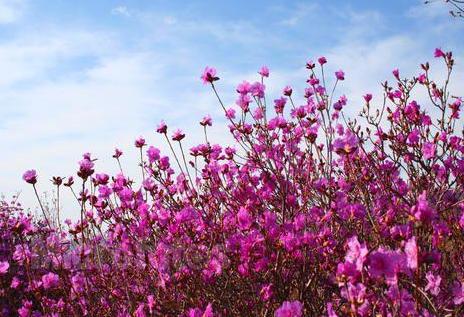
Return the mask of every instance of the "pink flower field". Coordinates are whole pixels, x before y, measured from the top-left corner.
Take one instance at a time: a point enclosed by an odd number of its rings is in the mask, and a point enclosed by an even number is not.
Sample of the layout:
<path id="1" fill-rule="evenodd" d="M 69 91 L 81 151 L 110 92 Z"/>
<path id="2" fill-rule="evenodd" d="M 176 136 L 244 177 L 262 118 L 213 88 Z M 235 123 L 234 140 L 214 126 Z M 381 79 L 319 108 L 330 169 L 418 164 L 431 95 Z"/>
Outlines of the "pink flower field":
<path id="1" fill-rule="evenodd" d="M 71 191 L 75 198 L 80 220 L 61 222 L 59 209 L 52 212 L 41 204 L 42 216 L 30 216 L 18 201 L 2 202 L 0 214 L 0 312 L 6 316 L 267 316 L 460 316 L 464 314 L 464 143 L 460 114 L 463 100 L 448 88 L 454 62 L 452 53 L 436 49 L 434 56 L 442 62 L 439 71 L 445 73 L 443 82 L 431 79 L 429 63 L 422 64 L 414 78 L 405 79 L 396 68 L 391 81 L 385 82 L 379 92 L 366 92 L 359 116 L 350 119 L 343 113 L 349 102 L 340 91 L 348 77 L 341 69 L 333 74 L 323 73 L 328 59 L 324 57 L 306 63 L 307 77 L 305 91 L 296 91 L 287 85 L 277 97 L 266 94 L 266 82 L 273 73 L 266 67 L 260 68 L 255 82 L 242 81 L 236 88 L 236 105 L 230 109 L 221 98 L 221 76 L 213 67 L 206 67 L 201 79 L 222 108 L 228 121 L 226 128 L 236 141 L 232 144 L 213 144 L 208 141 L 208 132 L 214 120 L 208 115 L 199 122 L 205 134 L 203 142 L 191 148 L 183 147 L 185 132 L 171 129 L 162 121 L 153 133 L 163 135 L 172 152 L 164 153 L 141 138 L 135 139 L 135 149 L 140 155 L 140 175 L 126 175 L 119 160 L 124 154 L 117 148 L 113 156 L 121 171 L 112 176 L 98 170 L 94 157 L 86 152 L 78 163 L 77 175 L 52 178 L 57 193 Z M 27 170 L 22 177 L 37 195 L 41 179 L 35 170 Z M 429 99 L 420 105 L 414 96 L 425 92 Z M 381 96 L 382 103 L 373 103 L 374 95 Z M 302 95 L 305 103 L 294 101 Z"/>
<path id="2" fill-rule="evenodd" d="M 464 307 L 464 0 L 408 0 L 404 1 L 314 0 L 197 1 L 159 0 L 116 1 L 0 0 L 0 317 L 255 317 L 463 317 Z"/>

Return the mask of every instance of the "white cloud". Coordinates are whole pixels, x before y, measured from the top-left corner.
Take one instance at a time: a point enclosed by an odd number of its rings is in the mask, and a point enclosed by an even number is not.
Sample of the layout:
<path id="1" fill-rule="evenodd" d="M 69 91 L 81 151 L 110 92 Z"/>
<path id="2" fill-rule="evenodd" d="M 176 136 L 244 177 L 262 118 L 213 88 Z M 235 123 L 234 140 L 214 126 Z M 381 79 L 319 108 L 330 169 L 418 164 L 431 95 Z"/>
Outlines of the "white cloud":
<path id="1" fill-rule="evenodd" d="M 192 67 L 201 71 L 202 66 L 192 47 L 178 44 L 185 38 L 196 40 L 199 35 L 219 43 L 243 44 L 251 49 L 242 52 L 251 54 L 257 50 L 271 49 L 275 41 L 284 40 L 259 28 L 251 21 L 226 21 L 219 23 L 162 15 L 157 20 L 153 14 L 140 12 L 120 6 L 113 9 L 111 13 L 140 19 L 149 30 L 139 38 L 143 44 L 155 41 L 155 45 L 141 45 L 133 50 L 124 47 L 124 39 L 114 38 L 111 32 L 92 32 L 82 29 L 64 29 L 31 34 L 20 34 L 16 39 L 0 43 L 0 140 L 0 146 L 3 152 L 0 161 L 0 191 L 8 195 L 19 189 L 23 191 L 23 201 L 26 206 L 35 206 L 32 190 L 19 179 L 25 169 L 36 168 L 40 176 L 40 189 L 50 191 L 52 187 L 46 181 L 55 175 L 65 176 L 74 172 L 81 154 L 89 151 L 99 158 L 96 165 L 100 171 L 116 172 L 116 165 L 111 156 L 114 146 L 120 146 L 126 154 L 122 160 L 130 175 L 138 175 L 138 153 L 133 147 L 134 138 L 143 134 L 149 142 L 168 150 L 161 139 L 153 132 L 155 125 L 164 118 L 172 128 L 181 127 L 187 134 L 187 144 L 194 144 L 203 141 L 202 132 L 197 123 L 204 114 L 210 113 L 216 119 L 209 139 L 220 142 L 228 139 L 227 129 L 216 101 L 209 89 L 201 86 L 198 72 L 192 73 Z M 334 70 L 341 68 L 345 70 L 347 79 L 338 88 L 338 93 L 346 93 L 349 99 L 348 112 L 353 116 L 360 110 L 362 94 L 371 92 L 378 96 L 381 92 L 380 82 L 390 76 L 391 69 L 398 67 L 405 75 L 415 74 L 416 66 L 431 56 L 427 42 L 427 30 L 413 37 L 407 31 L 375 38 L 376 28 L 385 22 L 379 12 L 351 12 L 351 23 L 326 52 L 329 60 L 327 75 L 332 76 Z M 306 72 L 305 68 L 274 67 L 270 64 L 271 76 L 266 84 L 271 94 L 268 100 L 269 105 L 285 85 L 293 84 L 296 92 L 302 93 Z M 234 86 L 243 79 L 254 80 L 257 75 L 255 69 L 245 73 L 234 71 L 220 73 L 221 80 L 218 85 L 227 105 L 234 103 Z M 83 57 L 90 59 L 90 63 L 53 75 L 55 70 L 63 64 Z M 65 216 L 75 216 L 72 196 L 67 193 Z M 293 43 L 291 48 L 301 55 L 307 52 L 308 43 Z M 168 37 L 176 49 L 163 50 L 159 41 Z M 298 12 L 296 20 L 287 21 L 289 26 L 300 23 L 304 16 Z M 464 79 L 461 67 L 456 78 Z M 304 14 L 311 14 L 308 6 Z M 464 58 L 457 57 L 459 64 Z"/>
<path id="2" fill-rule="evenodd" d="M 171 16 L 165 16 L 163 20 L 165 24 L 169 25 L 173 25 L 177 23 L 177 19 L 175 17 Z"/>
<path id="3" fill-rule="evenodd" d="M 308 17 L 312 13 L 319 9 L 319 5 L 316 3 L 298 3 L 291 9 L 289 11 L 287 7 L 275 7 L 276 10 L 283 12 L 284 15 L 287 15 L 287 17 L 279 21 L 279 24 L 286 26 L 293 27 L 297 25 L 304 19 Z"/>
<path id="4" fill-rule="evenodd" d="M 22 171 L 36 167 L 40 176 L 39 189 L 49 191 L 53 188 L 47 180 L 56 175 L 66 176 L 74 173 L 82 153 L 89 151 L 99 158 L 98 165 L 99 170 L 117 172 L 111 155 L 115 146 L 121 147 L 127 153 L 123 160 L 127 162 L 128 174 L 135 177 L 140 173 L 137 167 L 138 154 L 132 145 L 137 136 L 144 135 L 150 143 L 154 142 L 168 153 L 163 141 L 155 135 L 154 128 L 161 119 L 166 119 L 172 128 L 181 127 L 187 132 L 187 145 L 202 141 L 202 131 L 197 125 L 203 114 L 210 113 L 216 118 L 218 108 L 206 87 L 202 87 L 199 79 L 194 77 L 197 86 L 183 82 L 190 79 L 179 76 L 169 80 L 170 71 L 176 63 L 176 56 L 159 54 L 150 50 L 131 52 L 114 50 L 113 43 L 97 48 L 92 43 L 105 43 L 109 35 L 96 33 L 89 36 L 84 30 L 77 36 L 75 30 L 64 30 L 58 33 L 52 32 L 43 35 L 47 40 L 40 43 L 24 39 L 0 45 L 0 54 L 9 70 L 1 75 L 0 80 L 3 84 L 0 90 L 0 146 L 3 150 L 0 166 L 0 192 L 9 196 L 22 189 L 22 200 L 26 206 L 35 206 L 35 201 L 32 190 L 21 180 Z M 54 68 L 74 56 L 91 56 L 92 62 L 88 66 L 75 69 L 56 78 L 50 75 Z M 64 196 L 64 203 L 69 208 L 63 212 L 66 217 L 76 216 L 72 197 L 69 193 Z M 169 87 L 175 81 L 184 86 L 181 94 Z M 220 141 L 224 137 L 219 134 L 211 138 Z M 201 92 L 196 92 L 197 88 L 202 88 Z"/>
<path id="5" fill-rule="evenodd" d="M 122 15 L 120 16 L 130 17 L 132 15 L 128 8 L 125 6 L 117 6 L 111 10 L 111 13 L 115 15 Z"/>
<path id="6" fill-rule="evenodd" d="M 0 0 L 0 24 L 6 24 L 15 22 L 20 19 L 22 15 L 25 8 L 25 1 L 23 0 Z"/>

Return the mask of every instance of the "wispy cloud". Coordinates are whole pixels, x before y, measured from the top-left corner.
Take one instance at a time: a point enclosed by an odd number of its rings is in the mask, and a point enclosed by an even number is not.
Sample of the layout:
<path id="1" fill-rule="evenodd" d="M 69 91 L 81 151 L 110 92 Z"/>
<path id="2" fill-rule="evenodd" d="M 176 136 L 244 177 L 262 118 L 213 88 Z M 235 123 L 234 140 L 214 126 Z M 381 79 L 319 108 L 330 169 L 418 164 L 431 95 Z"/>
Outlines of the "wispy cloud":
<path id="1" fill-rule="evenodd" d="M 279 21 L 279 24 L 292 27 L 297 26 L 303 19 L 307 18 L 310 14 L 315 12 L 320 9 L 319 5 L 314 2 L 312 3 L 297 3 L 293 8 L 283 7 L 279 7 L 280 11 L 282 11 L 282 15 L 285 15 L 286 17 Z"/>
<path id="2" fill-rule="evenodd" d="M 291 2 L 248 16 L 239 11 L 236 16 L 224 9 L 219 16 L 207 16 L 201 9 L 194 14 L 196 3 L 182 10 L 118 6 L 114 8 L 107 2 L 105 16 L 77 22 L 57 24 L 53 19 L 40 26 L 41 32 L 31 32 L 32 26 L 22 26 L 17 22 L 11 36 L 0 39 L 0 146 L 3 152 L 0 162 L 0 191 L 8 195 L 23 188 L 25 206 L 34 206 L 34 197 L 20 179 L 23 170 L 34 167 L 40 172 L 40 189 L 51 190 L 46 181 L 54 175 L 67 176 L 76 169 L 76 163 L 83 152 L 90 151 L 98 158 L 97 168 L 116 173 L 116 166 L 110 156 L 114 146 L 120 146 L 125 153 L 125 168 L 130 175 L 138 175 L 137 153 L 133 148 L 133 139 L 143 134 L 148 141 L 168 151 L 153 130 L 159 120 L 165 119 L 172 128 L 181 127 L 188 133 L 187 142 L 192 145 L 203 140 L 197 121 L 205 114 L 212 114 L 215 121 L 211 136 L 212 141 L 228 140 L 227 128 L 215 99 L 199 80 L 200 71 L 207 64 L 217 66 L 221 79 L 218 86 L 227 105 L 234 104 L 234 86 L 243 79 L 255 80 L 257 68 L 264 62 L 271 68 L 271 76 L 266 84 L 273 100 L 287 84 L 295 85 L 295 94 L 303 92 L 306 73 L 304 63 L 309 54 L 326 54 L 329 60 L 327 74 L 330 78 L 335 69 L 345 69 L 347 79 L 338 89 L 338 93 L 346 93 L 350 101 L 347 111 L 353 116 L 360 110 L 362 93 L 380 91 L 380 81 L 389 78 L 392 67 L 399 67 L 404 74 L 411 75 L 417 71 L 414 67 L 429 57 L 434 46 L 444 46 L 434 32 L 436 24 L 419 24 L 420 19 L 436 19 L 436 23 L 449 23 L 448 17 L 428 17 L 428 13 L 404 14 L 407 25 L 393 29 L 395 21 L 382 10 L 373 8 L 361 10 L 347 6 L 340 9 L 325 5 L 322 16 L 319 2 Z M 463 44 L 451 37 L 461 30 L 455 26 L 449 26 L 449 45 L 456 47 L 459 62 Z M 70 204 L 64 213 L 68 216 L 74 215 Z M 458 69 L 457 76 L 463 79 L 462 70 Z M 23 13 L 19 11 L 15 21 L 19 19 Z"/>
<path id="3" fill-rule="evenodd" d="M 21 18 L 23 13 L 26 6 L 25 1 L 23 0 L 0 0 L 0 24 L 7 24 L 15 22 Z"/>
<path id="4" fill-rule="evenodd" d="M 119 15 L 127 17 L 130 17 L 132 15 L 128 8 L 125 6 L 116 6 L 118 7 L 114 7 L 111 11 L 111 13 L 115 15 Z"/>

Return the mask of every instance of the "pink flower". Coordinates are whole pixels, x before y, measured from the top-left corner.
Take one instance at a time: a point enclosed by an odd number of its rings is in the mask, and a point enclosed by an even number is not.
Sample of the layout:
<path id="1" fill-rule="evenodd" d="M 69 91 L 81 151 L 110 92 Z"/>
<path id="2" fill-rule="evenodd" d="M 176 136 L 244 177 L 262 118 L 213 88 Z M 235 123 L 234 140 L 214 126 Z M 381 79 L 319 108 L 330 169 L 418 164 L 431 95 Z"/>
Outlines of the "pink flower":
<path id="1" fill-rule="evenodd" d="M 251 216 L 245 208 L 241 207 L 237 215 L 238 223 L 241 230 L 244 230 L 249 229 L 252 223 L 252 218 Z"/>
<path id="2" fill-rule="evenodd" d="M 436 210 L 429 206 L 426 195 L 426 191 L 424 190 L 419 196 L 417 200 L 416 205 L 412 207 L 411 211 L 416 219 L 426 223 L 428 223 L 433 220 L 436 216 Z"/>
<path id="3" fill-rule="evenodd" d="M 212 308 L 212 304 L 210 303 L 209 303 L 204 311 L 202 309 L 198 308 L 193 308 L 188 311 L 187 317 L 214 317 L 214 313 Z"/>
<path id="4" fill-rule="evenodd" d="M 281 97 L 281 98 L 274 100 L 275 107 L 274 105 L 275 111 L 277 113 L 283 113 L 284 108 L 286 104 L 287 100 L 285 97 Z"/>
<path id="5" fill-rule="evenodd" d="M 420 130 L 416 128 L 417 129 L 413 129 L 408 136 L 408 140 L 409 144 L 414 145 L 418 143 L 420 139 Z"/>
<path id="6" fill-rule="evenodd" d="M 141 304 L 139 304 L 137 309 L 135 310 L 134 315 L 136 317 L 146 317 L 145 310 L 144 312 L 145 306 L 142 302 Z"/>
<path id="7" fill-rule="evenodd" d="M 263 301 L 267 301 L 271 299 L 273 295 L 272 284 L 267 284 L 263 286 L 260 291 L 260 296 Z"/>
<path id="8" fill-rule="evenodd" d="M 264 97 L 265 85 L 259 82 L 254 82 L 256 83 L 252 84 L 250 91 L 252 95 L 259 98 L 263 98 Z"/>
<path id="9" fill-rule="evenodd" d="M 422 149 L 422 153 L 424 158 L 428 160 L 429 159 L 435 158 L 436 146 L 434 143 L 427 142 L 423 144 Z"/>
<path id="10" fill-rule="evenodd" d="M 202 316 L 203 317 L 214 317 L 214 313 L 213 310 L 211 302 L 210 304 L 209 302 Z"/>
<path id="11" fill-rule="evenodd" d="M 134 194 L 132 190 L 129 188 L 125 188 L 118 192 L 119 199 L 120 197 L 121 202 L 130 202 L 133 198 Z"/>
<path id="12" fill-rule="evenodd" d="M 167 132 L 167 126 L 164 121 L 161 121 L 157 127 L 156 132 L 162 134 L 166 134 Z"/>
<path id="13" fill-rule="evenodd" d="M 387 282 L 391 284 L 392 283 L 396 283 L 397 273 L 401 271 L 404 265 L 404 254 L 399 253 L 398 251 L 394 251 L 384 250 L 382 247 L 377 250 L 369 255 L 369 272 L 373 278 L 377 278 L 383 276 L 385 276 Z"/>
<path id="14" fill-rule="evenodd" d="M 85 277 L 83 274 L 79 273 L 75 274 L 77 275 L 72 276 L 71 281 L 72 286 L 74 291 L 78 293 L 84 291 L 85 283 Z"/>
<path id="15" fill-rule="evenodd" d="M 397 79 L 399 80 L 399 70 L 398 69 L 394 69 L 392 72 L 393 76 Z"/>
<path id="16" fill-rule="evenodd" d="M 77 173 L 79 177 L 83 178 L 81 179 L 86 179 L 94 173 L 94 163 L 90 160 L 87 158 L 82 159 L 84 160 L 79 161 L 79 169 Z"/>
<path id="17" fill-rule="evenodd" d="M 67 179 L 67 180 L 64 184 L 64 186 L 69 187 L 70 187 L 74 184 L 74 180 L 73 176 L 69 176 Z"/>
<path id="18" fill-rule="evenodd" d="M 251 88 L 251 84 L 247 81 L 244 81 L 238 85 L 236 89 L 237 92 L 242 95 L 245 95 L 250 92 Z"/>
<path id="19" fill-rule="evenodd" d="M 33 184 L 37 183 L 37 175 L 36 171 L 32 169 L 33 170 L 28 170 L 25 172 L 24 173 L 22 178 L 24 178 L 22 179 L 28 183 Z"/>
<path id="20" fill-rule="evenodd" d="M 372 100 L 372 94 L 369 93 L 363 96 L 363 97 L 367 104 L 368 103 Z"/>
<path id="21" fill-rule="evenodd" d="M 21 317 L 30 317 L 32 312 L 33 304 L 32 302 L 27 300 L 23 300 L 22 305 L 18 310 L 18 315 Z"/>
<path id="22" fill-rule="evenodd" d="M 345 95 L 341 96 L 340 99 L 336 102 L 335 102 L 333 106 L 335 110 L 340 111 L 342 110 L 343 106 L 345 106 L 347 103 L 347 99 Z"/>
<path id="23" fill-rule="evenodd" d="M 345 257 L 345 260 L 356 265 L 356 269 L 359 271 L 362 271 L 363 265 L 366 259 L 368 253 L 368 249 L 364 243 L 361 245 L 358 240 L 357 236 L 353 236 L 353 237 L 349 239 L 347 244 L 349 249 Z"/>
<path id="24" fill-rule="evenodd" d="M 58 275 L 51 272 L 49 272 L 49 273 L 42 276 L 42 284 L 45 289 L 49 289 L 54 288 L 59 285 L 59 277 Z"/>
<path id="25" fill-rule="evenodd" d="M 463 303 L 464 303 L 464 284 L 457 282 L 455 282 L 453 286 L 452 293 L 453 291 L 453 302 L 455 305 L 459 305 Z"/>
<path id="26" fill-rule="evenodd" d="M 215 81 L 219 80 L 219 77 L 216 76 L 216 69 L 211 67 L 209 67 L 207 66 L 204 71 L 201 77 L 201 80 L 202 78 L 204 84 L 211 83 L 211 84 Z"/>
<path id="27" fill-rule="evenodd" d="M 106 185 L 108 183 L 109 179 L 109 175 L 104 173 L 97 173 L 95 176 L 94 181 L 96 185 Z"/>
<path id="28" fill-rule="evenodd" d="M 6 274 L 6 273 L 8 270 L 10 265 L 9 264 L 7 261 L 0 261 L 0 275 Z"/>
<path id="29" fill-rule="evenodd" d="M 319 56 L 318 61 L 321 66 L 325 64 L 326 62 L 327 64 L 327 59 L 323 56 L 321 57 L 320 58 Z"/>
<path id="30" fill-rule="evenodd" d="M 435 275 L 431 272 L 427 272 L 426 277 L 428 283 L 425 288 L 425 291 L 430 291 L 431 294 L 435 296 L 436 296 L 439 294 L 440 290 L 440 285 L 442 280 L 440 276 L 439 275 Z"/>
<path id="31" fill-rule="evenodd" d="M 341 70 L 339 70 L 335 72 L 335 75 L 338 80 L 343 81 L 345 78 L 345 73 Z"/>
<path id="32" fill-rule="evenodd" d="M 249 105 L 251 101 L 251 97 L 249 95 L 245 94 L 246 95 L 240 95 L 238 99 L 237 98 L 236 103 L 244 112 L 248 112 L 249 108 Z M 251 85 L 250 87 L 250 92 L 251 90 Z"/>
<path id="33" fill-rule="evenodd" d="M 236 113 L 235 109 L 231 108 L 230 108 L 226 110 L 226 117 L 229 119 L 234 119 L 235 117 L 235 113 Z"/>
<path id="34" fill-rule="evenodd" d="M 139 148 L 143 148 L 141 147 L 145 146 L 146 142 L 144 138 L 142 137 L 140 137 L 136 139 L 134 145 L 135 143 L 135 147 Z"/>
<path id="35" fill-rule="evenodd" d="M 10 287 L 14 289 L 18 288 L 21 284 L 21 282 L 16 276 L 14 277 L 13 278 L 11 282 Z"/>
<path id="36" fill-rule="evenodd" d="M 185 136 L 185 134 L 181 131 L 183 130 L 177 129 L 173 134 L 172 136 L 172 140 L 175 141 L 181 141 Z"/>
<path id="37" fill-rule="evenodd" d="M 222 271 L 222 265 L 220 261 L 215 257 L 213 257 L 209 262 L 207 266 L 203 271 L 203 274 L 208 278 L 210 278 L 215 275 L 220 275 Z"/>
<path id="38" fill-rule="evenodd" d="M 152 163 L 160 159 L 160 150 L 157 148 L 153 146 L 150 146 L 147 151 L 147 155 L 150 163 Z"/>
<path id="39" fill-rule="evenodd" d="M 262 66 L 259 72 L 258 73 L 263 77 L 269 77 L 269 70 L 267 66 Z"/>
<path id="40" fill-rule="evenodd" d="M 357 149 L 358 145 L 358 139 L 356 135 L 352 133 L 347 133 L 343 138 L 339 138 L 334 140 L 333 147 L 334 149 L 337 154 L 350 154 L 354 152 Z"/>
<path id="41" fill-rule="evenodd" d="M 303 316 L 303 305 L 302 303 L 298 301 L 294 301 L 290 302 L 291 301 L 285 301 L 275 312 L 274 316 L 277 317 L 299 317 Z"/>
<path id="42" fill-rule="evenodd" d="M 212 126 L 212 119 L 210 115 L 206 115 L 208 116 L 203 117 L 202 122 L 201 120 L 200 125 L 205 126 Z"/>
<path id="43" fill-rule="evenodd" d="M 439 48 L 436 48 L 434 52 L 434 57 L 438 58 L 443 57 L 445 57 L 445 53 Z"/>
<path id="44" fill-rule="evenodd" d="M 333 305 L 330 301 L 327 305 L 327 311 L 328 317 L 338 317 L 333 308 Z"/>
<path id="45" fill-rule="evenodd" d="M 309 69 L 314 69 L 315 67 L 315 63 L 311 60 L 306 63 L 306 68 Z"/>
<path id="46" fill-rule="evenodd" d="M 292 94 L 292 88 L 290 86 L 286 86 L 283 90 L 283 94 L 286 96 L 291 96 Z"/>
<path id="47" fill-rule="evenodd" d="M 416 241 L 415 237 L 411 237 L 406 243 L 405 246 L 405 251 L 407 259 L 407 266 L 413 270 L 417 269 L 418 265 L 418 253 Z"/>
<path id="48" fill-rule="evenodd" d="M 423 73 L 419 75 L 417 79 L 420 84 L 425 84 L 427 82 L 427 78 L 425 74 Z"/>
<path id="49" fill-rule="evenodd" d="M 114 154 L 113 153 L 113 158 L 119 158 L 123 153 L 120 149 L 116 148 Z"/>

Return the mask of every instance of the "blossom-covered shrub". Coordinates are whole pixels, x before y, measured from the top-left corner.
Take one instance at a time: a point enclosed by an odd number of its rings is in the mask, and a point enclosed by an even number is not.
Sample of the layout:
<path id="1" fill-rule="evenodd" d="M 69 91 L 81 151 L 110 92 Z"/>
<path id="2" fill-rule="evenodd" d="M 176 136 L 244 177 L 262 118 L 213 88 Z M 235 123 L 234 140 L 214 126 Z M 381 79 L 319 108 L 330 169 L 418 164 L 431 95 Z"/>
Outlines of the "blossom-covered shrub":
<path id="1" fill-rule="evenodd" d="M 79 163 L 77 178 L 52 178 L 58 190 L 71 189 L 79 206 L 80 216 L 77 222 L 59 223 L 59 207 L 55 216 L 44 210 L 44 217 L 27 216 L 19 205 L 3 203 L 0 209 L 0 312 L 5 315 L 36 316 L 160 316 L 409 316 L 458 316 L 464 313 L 464 143 L 460 113 L 462 100 L 449 92 L 449 80 L 454 61 L 451 53 L 437 49 L 434 55 L 446 65 L 445 83 L 439 83 L 430 78 L 429 63 L 422 64 L 420 73 L 412 79 L 403 79 L 397 69 L 393 71 L 394 83 L 385 82 L 382 102 L 374 104 L 372 93 L 365 94 L 360 118 L 351 121 L 344 113 L 348 98 L 335 95 L 335 87 L 350 76 L 339 70 L 332 77 L 334 84 L 330 89 L 323 86 L 332 79 L 317 75 L 328 61 L 323 57 L 306 64 L 308 71 L 307 86 L 299 103 L 291 86 L 284 87 L 281 96 L 268 97 L 265 92 L 269 69 L 263 66 L 256 83 L 242 82 L 237 87 L 236 107 L 226 107 L 217 90 L 218 76 L 214 68 L 207 67 L 201 78 L 213 91 L 225 113 L 235 144 L 230 146 L 209 143 L 207 132 L 213 120 L 208 115 L 200 123 L 205 132 L 205 142 L 185 151 L 181 144 L 186 136 L 180 129 L 171 132 L 163 121 L 155 131 L 165 137 L 172 151 L 169 157 L 140 137 L 134 143 L 141 156 L 142 181 L 138 184 L 125 174 L 120 163 L 121 150 L 113 154 L 122 172 L 112 176 L 96 171 L 94 159 L 87 152 Z M 37 193 L 38 177 L 35 171 L 27 171 L 23 177 Z M 420 89 L 429 95 L 428 101 L 419 102 Z"/>

